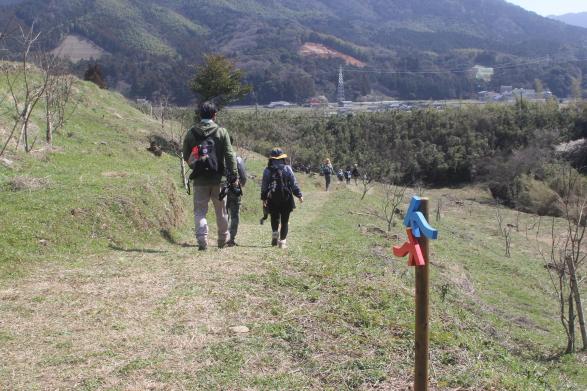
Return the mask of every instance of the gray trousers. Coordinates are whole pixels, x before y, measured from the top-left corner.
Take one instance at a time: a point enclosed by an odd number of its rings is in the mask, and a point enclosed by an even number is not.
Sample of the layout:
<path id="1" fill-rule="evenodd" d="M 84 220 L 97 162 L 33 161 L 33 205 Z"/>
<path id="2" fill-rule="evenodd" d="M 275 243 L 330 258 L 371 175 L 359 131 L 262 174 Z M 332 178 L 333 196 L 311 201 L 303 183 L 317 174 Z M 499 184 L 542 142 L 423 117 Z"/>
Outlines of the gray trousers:
<path id="1" fill-rule="evenodd" d="M 206 218 L 210 201 L 211 199 L 215 210 L 218 233 L 218 245 L 222 246 L 228 241 L 230 236 L 228 228 L 228 216 L 226 206 L 226 199 L 219 201 L 219 194 L 221 189 L 221 185 L 207 186 L 198 186 L 193 186 L 194 213 L 196 232 L 196 237 L 199 245 L 207 245 L 208 241 L 208 226 Z"/>
<path id="2" fill-rule="evenodd" d="M 238 232 L 238 228 L 240 220 L 240 209 L 242 201 L 242 196 L 238 196 L 233 194 L 229 191 L 227 195 L 227 206 L 229 218 L 229 228 L 230 236 L 231 240 L 234 240 Z"/>

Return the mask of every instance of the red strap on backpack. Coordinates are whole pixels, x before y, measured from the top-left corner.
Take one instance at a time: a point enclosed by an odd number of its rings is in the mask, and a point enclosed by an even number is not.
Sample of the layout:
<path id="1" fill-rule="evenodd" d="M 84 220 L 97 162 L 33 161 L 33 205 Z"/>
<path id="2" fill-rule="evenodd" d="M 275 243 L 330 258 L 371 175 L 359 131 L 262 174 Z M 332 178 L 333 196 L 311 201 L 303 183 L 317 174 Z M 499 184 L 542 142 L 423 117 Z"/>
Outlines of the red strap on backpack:
<path id="1" fill-rule="evenodd" d="M 193 147 L 191 155 L 192 156 L 194 160 L 199 160 L 200 156 L 199 151 L 199 146 L 194 146 L 196 147 Z"/>

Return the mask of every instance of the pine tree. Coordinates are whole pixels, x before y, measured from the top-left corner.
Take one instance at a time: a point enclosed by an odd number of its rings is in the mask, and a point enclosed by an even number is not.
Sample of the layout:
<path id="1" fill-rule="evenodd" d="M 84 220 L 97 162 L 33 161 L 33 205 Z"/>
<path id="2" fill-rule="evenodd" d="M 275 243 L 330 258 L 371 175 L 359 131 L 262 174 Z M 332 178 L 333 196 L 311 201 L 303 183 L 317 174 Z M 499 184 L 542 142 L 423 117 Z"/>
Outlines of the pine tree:
<path id="1" fill-rule="evenodd" d="M 239 68 L 238 70 L 231 61 L 222 55 L 206 55 L 204 59 L 204 63 L 197 69 L 195 77 L 191 80 L 190 85 L 192 91 L 199 95 L 201 101 L 205 101 L 212 100 L 220 107 L 241 99 L 252 91 L 252 87 L 242 83 L 243 73 Z"/>

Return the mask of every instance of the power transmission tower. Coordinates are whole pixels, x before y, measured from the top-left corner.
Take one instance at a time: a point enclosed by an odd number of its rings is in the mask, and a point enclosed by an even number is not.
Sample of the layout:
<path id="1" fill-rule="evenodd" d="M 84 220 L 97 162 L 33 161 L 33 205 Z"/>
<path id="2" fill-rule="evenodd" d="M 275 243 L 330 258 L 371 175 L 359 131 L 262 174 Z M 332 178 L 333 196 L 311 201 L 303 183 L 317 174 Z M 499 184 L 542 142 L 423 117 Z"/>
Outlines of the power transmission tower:
<path id="1" fill-rule="evenodd" d="M 339 104 L 342 104 L 346 99 L 345 100 L 344 80 L 343 69 L 341 65 L 339 68 L 338 88 L 337 91 L 337 100 Z"/>

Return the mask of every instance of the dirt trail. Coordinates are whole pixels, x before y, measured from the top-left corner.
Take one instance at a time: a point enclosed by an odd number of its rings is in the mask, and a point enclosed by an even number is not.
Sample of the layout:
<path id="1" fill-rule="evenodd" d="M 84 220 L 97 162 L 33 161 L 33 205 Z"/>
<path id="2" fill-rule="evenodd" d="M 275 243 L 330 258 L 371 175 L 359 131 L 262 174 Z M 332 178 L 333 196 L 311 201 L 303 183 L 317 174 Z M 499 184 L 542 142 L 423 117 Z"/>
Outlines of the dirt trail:
<path id="1" fill-rule="evenodd" d="M 194 248 L 171 244 L 150 248 L 114 251 L 105 256 L 85 260 L 75 267 L 57 266 L 48 262 L 26 278 L 0 283 L 0 389 L 109 389 L 172 389 L 183 388 L 182 382 L 169 384 L 162 374 L 167 374 L 174 379 L 188 378 L 208 364 L 201 353 L 210 344 L 236 337 L 231 327 L 251 323 L 265 315 L 258 311 L 257 299 L 247 287 L 247 281 L 266 272 L 274 261 L 288 256 L 288 252 L 272 249 L 270 245 L 271 228 L 266 225 L 241 224 L 238 240 L 240 247 L 220 250 L 213 248 L 203 254 Z M 306 202 L 293 213 L 291 225 L 290 251 L 299 251 L 303 241 L 296 242 L 294 237 L 303 235 L 304 227 L 311 223 L 329 197 L 325 192 L 308 193 Z M 246 310 L 232 311 L 236 305 Z"/>

